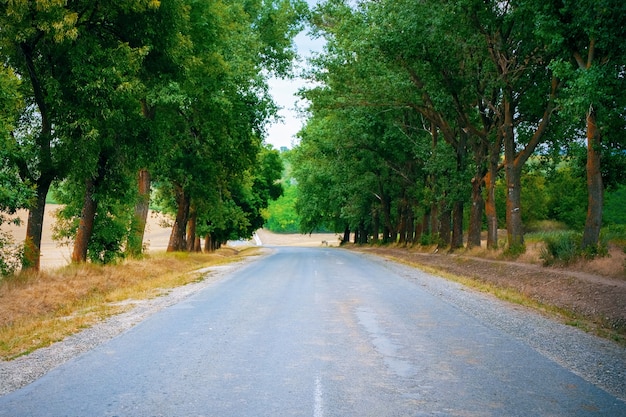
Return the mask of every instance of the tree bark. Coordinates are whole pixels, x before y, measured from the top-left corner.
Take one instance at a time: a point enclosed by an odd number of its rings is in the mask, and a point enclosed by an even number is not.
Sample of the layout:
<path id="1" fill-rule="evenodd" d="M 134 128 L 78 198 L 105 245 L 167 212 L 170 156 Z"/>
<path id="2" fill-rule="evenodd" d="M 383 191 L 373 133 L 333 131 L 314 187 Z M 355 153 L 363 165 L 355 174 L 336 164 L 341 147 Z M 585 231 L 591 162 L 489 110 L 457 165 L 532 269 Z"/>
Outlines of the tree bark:
<path id="1" fill-rule="evenodd" d="M 391 202 L 389 197 L 385 195 L 384 189 L 381 181 L 379 179 L 379 194 L 381 197 L 381 206 L 383 217 L 383 243 L 388 243 L 395 238 L 395 229 L 392 223 L 391 218 Z"/>
<path id="2" fill-rule="evenodd" d="M 439 243 L 438 247 L 442 248 L 445 247 L 450 247 L 451 243 L 451 222 L 452 218 L 451 214 L 451 210 L 442 206 L 446 203 L 441 202 L 441 206 L 439 228 Z"/>
<path id="3" fill-rule="evenodd" d="M 431 220 L 431 213 L 429 210 L 425 210 L 425 211 L 422 218 L 421 225 L 421 230 L 420 237 L 419 241 L 421 242 L 421 238 L 423 234 L 430 235 L 432 235 L 432 231 L 430 230 Z"/>
<path id="4" fill-rule="evenodd" d="M 516 145 L 513 122 L 514 114 L 514 106 L 511 102 L 511 92 L 508 92 L 509 97 L 504 97 L 504 123 L 502 127 L 503 131 L 505 160 L 504 161 L 507 190 L 506 201 L 506 217 L 508 245 L 509 249 L 524 246 L 523 228 L 521 214 L 521 169 L 518 167 L 516 155 Z"/>
<path id="5" fill-rule="evenodd" d="M 600 167 L 601 167 L 601 135 L 596 124 L 596 117 L 593 108 L 590 108 L 587 117 L 587 161 L 586 166 L 588 198 L 588 206 L 586 219 L 582 242 L 582 249 L 598 245 L 602 222 L 603 200 L 603 184 Z"/>
<path id="6" fill-rule="evenodd" d="M 378 243 L 379 239 L 380 220 L 378 212 L 378 210 L 374 210 L 373 214 L 372 215 L 372 242 L 374 243 Z"/>
<path id="7" fill-rule="evenodd" d="M 204 243 L 205 248 L 205 252 L 209 253 L 214 251 L 213 245 L 213 241 L 212 236 L 209 232 L 205 237 L 205 245 Z"/>
<path id="8" fill-rule="evenodd" d="M 347 225 L 346 225 L 344 230 L 343 237 L 341 244 L 345 244 L 350 242 L 350 227 Z"/>
<path id="9" fill-rule="evenodd" d="M 399 223 L 398 225 L 399 235 L 397 240 L 399 244 L 404 245 L 406 242 L 406 232 L 407 216 L 406 218 L 407 213 L 406 206 L 407 204 L 406 199 L 403 198 L 399 203 L 398 207 Z"/>
<path id="10" fill-rule="evenodd" d="M 41 130 L 37 136 L 36 141 L 38 148 L 39 162 L 34 170 L 39 172 L 39 177 L 35 178 L 30 171 L 29 167 L 24 163 L 20 168 L 20 175 L 22 179 L 32 181 L 36 187 L 36 197 L 35 206 L 31 207 L 29 211 L 25 241 L 25 249 L 22 261 L 22 271 L 31 270 L 39 271 L 40 266 L 41 242 L 45 209 L 45 200 L 52 182 L 59 173 L 59 166 L 54 164 L 52 156 L 52 122 L 47 102 L 48 96 L 44 83 L 40 80 L 34 60 L 36 53 L 28 43 L 20 43 L 20 49 L 23 55 L 34 97 L 34 100 L 39 111 L 41 126 Z"/>
<path id="11" fill-rule="evenodd" d="M 24 245 L 24 255 L 22 261 L 22 271 L 31 270 L 38 271 L 40 268 L 40 252 L 45 211 L 46 199 L 52 180 L 47 180 L 41 179 L 38 183 L 36 191 L 36 198 L 35 205 L 29 211 L 27 223 L 26 239 Z"/>
<path id="12" fill-rule="evenodd" d="M 413 222 L 415 223 L 414 232 L 414 243 L 420 244 L 421 240 L 423 231 L 424 220 L 420 221 L 417 219 Z"/>
<path id="13" fill-rule="evenodd" d="M 190 203 L 183 189 L 179 184 L 174 184 L 175 198 L 177 205 L 177 213 L 176 218 L 170 237 L 167 249 L 167 252 L 180 251 L 184 251 L 186 248 L 185 240 L 187 220 L 188 221 Z"/>
<path id="14" fill-rule="evenodd" d="M 452 237 L 450 245 L 451 250 L 457 249 L 463 247 L 463 215 L 464 205 L 462 201 L 455 201 L 453 206 L 452 217 Z"/>
<path id="15" fill-rule="evenodd" d="M 150 174 L 147 169 L 141 169 L 138 173 L 138 198 L 135 206 L 134 213 L 131 223 L 131 229 L 127 244 L 127 252 L 132 257 L 136 257 L 141 255 L 143 251 L 143 242 L 149 209 L 151 180 Z"/>
<path id="16" fill-rule="evenodd" d="M 484 203 L 482 192 L 482 174 L 478 171 L 471 182 L 472 187 L 471 204 L 469 220 L 469 224 L 467 244 L 468 249 L 481 246 L 481 240 L 482 222 Z"/>
<path id="17" fill-rule="evenodd" d="M 186 249 L 190 252 L 194 251 L 195 242 L 196 238 L 196 229 L 197 215 L 196 210 L 193 205 L 190 209 L 188 222 L 187 223 L 187 230 L 186 245 L 187 245 Z"/>
<path id="18" fill-rule="evenodd" d="M 487 193 L 487 198 L 485 204 L 485 213 L 487 220 L 487 240 L 486 244 L 488 249 L 497 249 L 498 245 L 498 221 L 495 198 L 495 183 L 496 173 L 491 166 L 488 173 L 485 176 L 485 182 Z"/>
<path id="19" fill-rule="evenodd" d="M 407 209 L 407 225 L 405 235 L 406 233 L 406 239 L 407 243 L 413 244 L 415 241 L 415 217 L 413 207 L 411 204 Z"/>
<path id="20" fill-rule="evenodd" d="M 93 233 L 97 204 L 93 197 L 95 188 L 95 182 L 91 177 L 85 181 L 86 186 L 84 199 L 79 226 L 77 231 L 72 254 L 71 259 L 73 263 L 77 263 L 86 262 L 89 242 Z"/>
<path id="21" fill-rule="evenodd" d="M 524 244 L 524 237 L 521 213 L 521 170 L 513 164 L 507 164 L 506 169 L 507 197 L 506 202 L 506 211 L 507 233 L 508 245 L 509 249 L 522 247 Z"/>
<path id="22" fill-rule="evenodd" d="M 430 224 L 429 226 L 432 242 L 436 242 L 440 232 L 440 221 L 439 208 L 437 203 L 432 203 L 430 213 Z"/>

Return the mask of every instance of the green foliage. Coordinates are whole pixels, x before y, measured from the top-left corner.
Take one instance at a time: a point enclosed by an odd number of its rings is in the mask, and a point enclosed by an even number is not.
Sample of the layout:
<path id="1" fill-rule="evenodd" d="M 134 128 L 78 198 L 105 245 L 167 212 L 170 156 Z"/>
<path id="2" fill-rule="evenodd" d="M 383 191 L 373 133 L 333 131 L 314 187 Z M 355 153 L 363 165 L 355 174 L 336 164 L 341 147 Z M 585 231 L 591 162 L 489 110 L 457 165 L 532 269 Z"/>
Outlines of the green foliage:
<path id="1" fill-rule="evenodd" d="M 9 233 L 0 230 L 0 278 L 12 275 L 17 271 L 20 265 L 23 254 L 23 246 L 19 245 L 15 245 L 13 238 Z"/>
<path id="2" fill-rule="evenodd" d="M 549 195 L 546 190 L 547 181 L 544 175 L 538 170 L 530 170 L 527 174 L 522 177 L 522 202 L 524 208 L 522 215 L 523 222 L 526 224 L 535 221 L 544 220 L 548 218 L 548 205 Z"/>
<path id="3" fill-rule="evenodd" d="M 428 246 L 434 244 L 435 242 L 435 240 L 432 235 L 427 233 L 423 233 L 421 236 L 420 241 L 419 243 L 424 246 Z"/>
<path id="4" fill-rule="evenodd" d="M 297 194 L 297 185 L 287 182 L 284 186 L 284 194 L 274 201 L 270 202 L 267 208 L 263 211 L 265 220 L 264 228 L 276 233 L 296 233 L 300 232 L 299 219 L 295 209 Z"/>
<path id="5" fill-rule="evenodd" d="M 546 234 L 544 238 L 543 238 L 545 246 L 541 249 L 540 257 L 546 266 L 558 263 L 566 265 L 576 261 L 581 255 L 581 251 L 580 246 L 582 238 L 582 234 L 575 232 L 561 232 L 559 233 Z"/>
<path id="6" fill-rule="evenodd" d="M 608 256 L 608 243 L 610 234 L 603 232 L 599 245 L 592 245 L 582 250 L 582 233 L 574 231 L 562 231 L 558 232 L 543 233 L 542 238 L 545 246 L 541 249 L 540 258 L 546 266 L 558 264 L 567 265 L 572 263 L 582 258 L 587 259 L 591 259 Z"/>
<path id="7" fill-rule="evenodd" d="M 626 185 L 621 185 L 614 190 L 605 193 L 605 203 L 603 215 L 603 220 L 606 225 L 626 225 Z"/>
<path id="8" fill-rule="evenodd" d="M 505 255 L 510 257 L 515 258 L 525 253 L 526 251 L 526 245 L 524 244 L 508 244 L 504 252 Z"/>
<path id="9" fill-rule="evenodd" d="M 105 175 L 96 182 L 94 195 L 97 202 L 97 207 L 92 234 L 87 247 L 87 258 L 94 263 L 111 263 L 124 257 L 123 249 L 131 231 L 131 217 L 133 212 L 135 197 L 134 189 L 131 184 L 134 178 L 123 171 L 107 170 Z M 73 243 L 79 224 L 85 196 L 85 183 L 78 178 L 69 177 L 66 181 L 55 185 L 55 198 L 62 207 L 57 213 L 53 238 L 63 244 L 68 245 Z"/>
<path id="10" fill-rule="evenodd" d="M 621 246 L 626 250 L 626 224 L 614 224 L 603 228 L 601 234 L 601 240 L 607 242 L 612 242 L 617 244 Z"/>
<path id="11" fill-rule="evenodd" d="M 577 171 L 572 167 L 571 163 L 566 163 L 558 168 L 551 174 L 547 176 L 548 181 L 547 186 L 549 200 L 548 203 L 548 214 L 549 218 L 565 223 L 570 228 L 576 230 L 582 230 L 585 221 L 587 202 L 587 193 L 585 183 L 585 177 L 577 175 Z"/>
<path id="12" fill-rule="evenodd" d="M 299 0 L 254 0 L 245 2 L 172 0 L 167 2 L 144 0 L 107 3 L 35 2 L 1 3 L 0 8 L 0 44 L 4 66 L 0 70 L 0 206 L 23 207 L 22 200 L 33 197 L 31 185 L 43 194 L 54 180 L 62 183 L 57 202 L 64 204 L 57 236 L 67 242 L 74 241 L 85 195 L 85 183 L 94 183 L 93 201 L 97 206 L 87 252 L 91 261 L 108 263 L 120 257 L 124 243 L 133 242 L 129 226 L 137 194 L 136 172 L 148 172 L 166 195 L 164 208 L 176 213 L 178 204 L 191 204 L 199 233 L 212 234 L 219 239 L 247 237 L 264 222 L 260 212 L 283 192 L 278 180 L 282 167 L 278 153 L 262 147 L 265 124 L 277 111 L 268 93 L 267 78 L 271 74 L 288 75 L 294 60 L 293 38 L 301 29 L 301 16 L 306 13 L 306 3 Z M 174 198 L 173 190 L 182 190 L 183 198 Z M 13 187 L 18 183 L 29 185 L 21 188 Z"/>

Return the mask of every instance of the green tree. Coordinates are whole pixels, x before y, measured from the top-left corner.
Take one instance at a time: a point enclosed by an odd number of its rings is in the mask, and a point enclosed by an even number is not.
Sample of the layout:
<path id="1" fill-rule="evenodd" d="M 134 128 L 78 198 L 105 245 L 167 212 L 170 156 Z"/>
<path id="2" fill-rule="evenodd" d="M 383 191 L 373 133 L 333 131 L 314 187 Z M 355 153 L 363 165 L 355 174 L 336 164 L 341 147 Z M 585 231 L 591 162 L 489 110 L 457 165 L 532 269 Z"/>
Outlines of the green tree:
<path id="1" fill-rule="evenodd" d="M 625 128 L 624 63 L 626 59 L 626 4 L 617 0 L 604 0 L 598 1 L 583 0 L 579 1 L 556 1 L 540 2 L 537 8 L 541 17 L 536 31 L 558 54 L 550 64 L 567 83 L 562 100 L 563 113 L 569 115 L 575 126 L 585 126 L 587 147 L 586 164 L 588 203 L 582 246 L 597 246 L 602 222 L 603 196 L 604 192 L 602 158 L 603 149 L 608 150 L 605 159 L 611 154 L 611 150 L 626 146 L 623 138 Z"/>
<path id="2" fill-rule="evenodd" d="M 251 219 L 252 211 L 237 204 L 248 205 L 255 192 L 249 194 L 256 177 L 250 173 L 262 149 L 263 125 L 276 110 L 267 92 L 266 77 L 273 72 L 282 74 L 290 64 L 283 61 L 293 56 L 292 37 L 298 27 L 300 3 L 280 2 L 215 2 L 211 3 L 194 3 L 190 9 L 189 54 L 183 64 L 184 74 L 179 84 L 180 100 L 176 104 L 178 116 L 170 126 L 170 136 L 175 138 L 169 149 L 169 155 L 161 172 L 162 180 L 171 182 L 176 216 L 168 250 L 184 250 L 192 246 L 187 235 L 187 228 L 191 213 L 193 230 L 197 230 L 197 225 L 214 235 L 212 240 L 219 242 L 234 235 L 244 237 L 254 225 L 260 226 L 258 218 Z M 259 182 L 254 186 L 267 187 Z M 211 208 L 200 208 L 209 204 Z"/>
<path id="3" fill-rule="evenodd" d="M 281 197 L 269 203 L 268 208 L 262 211 L 265 220 L 264 227 L 273 232 L 280 233 L 296 233 L 300 231 L 299 226 L 299 218 L 296 212 L 295 208 L 297 192 L 297 185 L 288 183 L 283 183 L 284 193 Z"/>
<path id="4" fill-rule="evenodd" d="M 3 28 L 0 41 L 6 62 L 22 80 L 22 93 L 25 104 L 13 136 L 18 145 L 11 159 L 19 170 L 22 180 L 34 184 L 37 196 L 29 211 L 23 267 L 38 269 L 39 263 L 41 236 L 46 195 L 53 180 L 64 178 L 72 164 L 67 161 L 68 156 L 80 154 L 83 144 L 77 141 L 78 137 L 65 134 L 74 123 L 76 130 L 82 129 L 87 133 L 94 131 L 84 123 L 88 118 L 78 114 L 67 114 L 68 110 L 93 110 L 93 104 L 86 108 L 77 106 L 75 102 L 67 102 L 67 97 L 72 95 L 75 84 L 69 83 L 72 74 L 81 73 L 90 79 L 89 88 L 99 87 L 95 80 L 99 78 L 101 83 L 107 83 L 107 76 L 115 76 L 115 70 L 110 67 L 101 73 L 97 62 L 105 53 L 98 53 L 97 34 L 106 35 L 104 39 L 111 39 L 110 24 L 122 15 L 140 13 L 158 6 L 158 2 L 145 0 L 102 5 L 88 2 L 4 2 L 0 4 L 0 24 Z M 120 51 L 135 49 L 119 41 Z M 124 73 L 126 69 L 122 63 L 120 70 Z M 75 93 L 89 93 L 84 89 Z M 104 49 L 111 51 L 109 43 Z"/>
<path id="5" fill-rule="evenodd" d="M 34 195 L 33 189 L 21 180 L 18 171 L 13 163 L 16 144 L 11 135 L 22 104 L 19 92 L 20 82 L 11 69 L 3 66 L 0 70 L 0 226 L 8 222 L 19 223 L 22 219 L 10 217 L 19 209 L 27 208 Z M 13 238 L 9 233 L 2 231 L 0 235 L 0 277 L 14 273 L 17 269 L 21 261 L 21 249 L 15 246 Z"/>
<path id="6" fill-rule="evenodd" d="M 574 230 L 583 230 L 586 214 L 584 202 L 586 198 L 586 191 L 583 173 L 572 167 L 572 162 L 568 162 L 557 168 L 553 173 L 549 174 L 546 183 L 547 193 L 549 197 L 548 202 L 548 217 L 555 220 L 565 223 L 568 227 Z"/>

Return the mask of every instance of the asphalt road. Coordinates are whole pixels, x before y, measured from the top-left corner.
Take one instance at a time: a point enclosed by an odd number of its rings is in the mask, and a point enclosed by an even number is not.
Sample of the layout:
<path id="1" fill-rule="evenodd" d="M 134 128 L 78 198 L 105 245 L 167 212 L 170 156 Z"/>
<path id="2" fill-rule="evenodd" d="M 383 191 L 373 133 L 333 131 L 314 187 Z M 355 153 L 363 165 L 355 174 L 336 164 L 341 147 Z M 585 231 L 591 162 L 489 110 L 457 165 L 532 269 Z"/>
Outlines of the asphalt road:
<path id="1" fill-rule="evenodd" d="M 425 289 L 420 279 L 437 279 L 419 272 L 410 280 L 382 261 L 374 261 L 366 256 L 331 248 L 279 248 L 179 303 L 158 313 L 118 337 L 52 371 L 35 382 L 0 399 L 0 416 L 310 416 L 314 417 L 349 416 L 626 416 L 626 403 L 569 371 L 508 332 Z M 514 309 L 499 303 L 493 311 L 504 322 Z M 479 297 L 468 290 L 463 297 Z"/>

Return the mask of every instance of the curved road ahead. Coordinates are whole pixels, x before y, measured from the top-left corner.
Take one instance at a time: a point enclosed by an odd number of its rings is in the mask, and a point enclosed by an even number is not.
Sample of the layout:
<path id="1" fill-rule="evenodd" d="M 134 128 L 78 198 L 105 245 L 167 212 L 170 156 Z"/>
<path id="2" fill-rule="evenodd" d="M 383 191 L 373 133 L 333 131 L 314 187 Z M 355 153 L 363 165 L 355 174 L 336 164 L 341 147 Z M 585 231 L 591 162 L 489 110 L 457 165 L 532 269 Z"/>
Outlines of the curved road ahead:
<path id="1" fill-rule="evenodd" d="M 524 311 L 411 268 L 367 256 L 331 248 L 273 248 L 271 254 L 238 269 L 180 303 L 159 312 L 123 334 L 61 366 L 22 389 L 0 398 L 0 416 L 233 416 L 237 417 L 282 416 L 342 417 L 347 416 L 626 416 L 626 403 L 575 374 L 537 350 L 537 338 L 561 337 L 571 330 Z"/>

